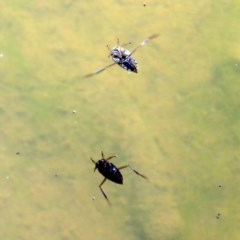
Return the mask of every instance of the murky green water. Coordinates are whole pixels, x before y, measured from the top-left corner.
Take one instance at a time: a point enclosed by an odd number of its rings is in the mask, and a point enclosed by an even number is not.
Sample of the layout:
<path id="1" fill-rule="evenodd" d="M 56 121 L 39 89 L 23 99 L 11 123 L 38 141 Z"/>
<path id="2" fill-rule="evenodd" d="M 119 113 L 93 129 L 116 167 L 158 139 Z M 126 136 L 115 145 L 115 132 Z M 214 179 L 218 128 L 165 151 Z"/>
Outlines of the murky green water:
<path id="1" fill-rule="evenodd" d="M 240 233 L 239 149 L 240 135 L 240 102 L 239 98 L 240 60 L 239 0 L 227 1 L 150 1 L 146 2 L 126 1 L 93 1 L 87 2 L 70 0 L 50 1 L 5 0 L 0 3 L 1 14 L 0 19 L 0 159 L 1 163 L 0 178 L 0 239 L 7 240 L 42 240 L 105 239 L 152 240 L 160 239 L 169 240 L 215 239 L 238 240 Z M 157 32 L 161 36 L 134 54 L 140 66 L 138 74 L 129 74 L 117 66 L 89 79 L 85 79 L 81 76 L 111 63 L 106 45 L 114 46 L 118 37 L 122 43 L 132 41 L 131 50 L 145 38 Z M 118 166 L 130 164 L 149 177 L 149 181 L 140 178 L 127 169 L 122 171 L 124 176 L 124 186 L 106 182 L 103 187 L 113 205 L 109 208 L 98 187 L 103 177 L 94 172 L 90 157 L 98 160 L 102 149 L 106 156 L 116 154 L 120 157 L 113 161 Z"/>

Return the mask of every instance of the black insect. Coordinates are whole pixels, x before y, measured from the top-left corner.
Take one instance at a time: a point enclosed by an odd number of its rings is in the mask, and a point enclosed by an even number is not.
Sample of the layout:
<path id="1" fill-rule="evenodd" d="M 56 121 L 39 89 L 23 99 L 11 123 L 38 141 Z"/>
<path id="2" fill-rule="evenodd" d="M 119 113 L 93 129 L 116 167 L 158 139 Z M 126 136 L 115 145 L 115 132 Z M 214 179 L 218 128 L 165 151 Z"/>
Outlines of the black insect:
<path id="1" fill-rule="evenodd" d="M 136 59 L 132 56 L 135 51 L 141 47 L 147 44 L 149 41 L 150 40 L 155 38 L 158 37 L 158 34 L 154 34 L 146 39 L 142 42 L 130 52 L 130 51 L 122 47 L 129 44 L 131 44 L 130 42 L 122 45 L 120 47 L 119 38 L 117 41 L 117 46 L 116 46 L 111 49 L 110 49 L 108 45 L 107 45 L 109 52 L 110 50 L 109 57 L 111 56 L 114 63 L 111 64 L 97 70 L 92 73 L 86 75 L 83 77 L 90 77 L 94 75 L 98 74 L 111 67 L 117 64 L 121 67 L 128 71 L 134 72 L 137 73 L 138 71 L 138 65 Z"/>
<path id="2" fill-rule="evenodd" d="M 104 156 L 103 152 L 101 152 L 103 158 L 97 161 L 98 162 L 94 161 L 91 157 L 91 161 L 95 164 L 94 172 L 97 169 L 104 177 L 103 181 L 100 183 L 99 187 L 103 195 L 109 204 L 110 204 L 110 202 L 107 196 L 104 191 L 103 192 L 102 186 L 107 179 L 118 184 L 123 184 L 123 177 L 120 171 L 118 170 L 123 169 L 129 167 L 132 171 L 143 178 L 147 179 L 148 178 L 144 175 L 135 170 L 129 165 L 125 165 L 121 167 L 117 167 L 112 163 L 109 162 L 109 160 L 117 156 L 111 156 L 105 159 Z"/>

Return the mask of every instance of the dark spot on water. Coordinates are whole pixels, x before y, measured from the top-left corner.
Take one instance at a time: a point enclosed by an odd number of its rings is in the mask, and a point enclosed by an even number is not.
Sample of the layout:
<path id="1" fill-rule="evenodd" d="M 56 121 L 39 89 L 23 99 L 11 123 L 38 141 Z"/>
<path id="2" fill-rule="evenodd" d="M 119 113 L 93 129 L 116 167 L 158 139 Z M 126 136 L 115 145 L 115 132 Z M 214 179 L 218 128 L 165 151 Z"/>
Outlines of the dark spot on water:
<path id="1" fill-rule="evenodd" d="M 16 155 L 20 155 L 20 154 L 19 150 L 17 153 L 16 151 Z"/>

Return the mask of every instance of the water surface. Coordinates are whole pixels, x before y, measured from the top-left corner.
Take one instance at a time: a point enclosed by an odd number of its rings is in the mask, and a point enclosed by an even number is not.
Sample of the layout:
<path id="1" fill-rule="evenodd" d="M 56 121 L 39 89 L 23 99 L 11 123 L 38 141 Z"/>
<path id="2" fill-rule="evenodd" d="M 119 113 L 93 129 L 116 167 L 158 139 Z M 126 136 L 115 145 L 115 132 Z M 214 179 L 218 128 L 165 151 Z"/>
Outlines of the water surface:
<path id="1" fill-rule="evenodd" d="M 18 239 L 53 240 L 81 239 L 146 240 L 234 239 L 239 239 L 239 195 L 239 154 L 240 130 L 239 92 L 240 60 L 239 1 L 166 1 L 137 2 L 133 1 L 93 1 L 84 3 L 80 1 L 41 1 L 13 0 L 1 2 L 0 33 L 0 137 L 1 164 L 0 179 L 0 208 L 1 212 L 0 227 L 0 238 L 6 240 Z M 158 32 L 160 36 L 134 54 L 139 64 L 139 74 L 129 74 L 117 66 L 86 80 L 82 76 L 110 63 L 106 45 L 114 46 L 118 37 L 122 43 L 131 41 L 130 51 L 147 37 Z M 102 149 L 106 156 L 116 154 L 120 157 L 113 161 L 118 166 L 130 164 L 150 178 L 147 182 L 128 170 L 123 170 L 124 186 L 106 182 L 103 187 L 112 203 L 112 207 L 108 206 L 98 187 L 103 177 L 94 172 L 90 157 L 98 160 Z"/>

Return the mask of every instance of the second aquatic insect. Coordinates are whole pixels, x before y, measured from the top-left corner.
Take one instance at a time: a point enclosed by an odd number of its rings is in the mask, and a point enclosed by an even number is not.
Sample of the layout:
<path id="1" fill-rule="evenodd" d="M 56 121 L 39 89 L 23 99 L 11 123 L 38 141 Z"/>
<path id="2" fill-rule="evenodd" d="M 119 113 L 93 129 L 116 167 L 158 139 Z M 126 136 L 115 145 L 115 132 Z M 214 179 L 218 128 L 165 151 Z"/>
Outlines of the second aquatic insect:
<path id="1" fill-rule="evenodd" d="M 110 49 L 108 45 L 107 46 L 109 50 L 110 51 L 109 56 L 111 56 L 114 63 L 111 64 L 97 70 L 89 74 L 85 75 L 85 77 L 90 77 L 94 75 L 98 74 L 111 67 L 117 64 L 121 67 L 128 71 L 134 72 L 137 73 L 138 71 L 138 65 L 136 59 L 132 56 L 135 51 L 141 47 L 145 45 L 151 40 L 159 36 L 157 35 L 159 34 L 155 34 L 147 38 L 131 51 L 132 52 L 122 47 L 131 43 L 125 43 L 127 44 L 120 45 L 119 40 L 119 38 L 117 42 L 117 46 L 116 46 L 111 49 Z"/>

